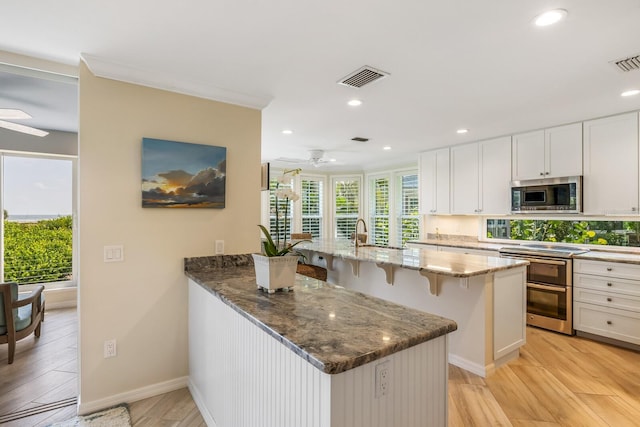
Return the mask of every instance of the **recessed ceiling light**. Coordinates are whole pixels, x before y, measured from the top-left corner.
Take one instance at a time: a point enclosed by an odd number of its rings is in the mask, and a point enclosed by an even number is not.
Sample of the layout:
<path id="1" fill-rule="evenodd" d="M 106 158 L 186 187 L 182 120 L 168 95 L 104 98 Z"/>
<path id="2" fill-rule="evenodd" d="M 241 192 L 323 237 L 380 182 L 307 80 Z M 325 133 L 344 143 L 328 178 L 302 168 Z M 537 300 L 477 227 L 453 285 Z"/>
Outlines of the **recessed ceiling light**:
<path id="1" fill-rule="evenodd" d="M 563 9 L 554 9 L 556 10 L 551 10 L 543 13 L 537 16 L 534 21 L 536 26 L 548 26 L 556 23 L 564 19 L 567 15 L 567 11 Z"/>
<path id="2" fill-rule="evenodd" d="M 293 133 L 293 131 L 288 129 L 286 129 L 281 132 L 284 134 L 289 135 Z"/>
<path id="3" fill-rule="evenodd" d="M 459 134 L 464 134 L 468 132 L 470 130 L 466 129 L 458 129 L 456 132 Z"/>
<path id="4" fill-rule="evenodd" d="M 391 146 L 385 146 L 384 145 L 383 150 L 391 150 Z"/>
<path id="5" fill-rule="evenodd" d="M 331 158 L 330 157 L 329 162 L 336 162 L 336 159 L 335 158 Z"/>
<path id="6" fill-rule="evenodd" d="M 3 128 L 23 133 L 41 137 L 48 135 L 48 132 L 31 127 L 10 122 L 0 120 L 0 128 Z"/>
<path id="7" fill-rule="evenodd" d="M 621 92 L 621 96 L 625 97 L 632 96 L 639 94 L 640 94 L 640 90 L 636 89 L 632 89 L 634 90 L 629 90 L 622 93 Z"/>
<path id="8" fill-rule="evenodd" d="M 18 109 L 0 109 L 0 119 L 12 120 L 19 119 L 29 119 L 33 117 L 23 111 Z"/>
<path id="9" fill-rule="evenodd" d="M 348 100 L 348 105 L 353 106 L 360 106 L 362 103 L 362 101 L 357 99 L 353 99 L 349 101 Z"/>

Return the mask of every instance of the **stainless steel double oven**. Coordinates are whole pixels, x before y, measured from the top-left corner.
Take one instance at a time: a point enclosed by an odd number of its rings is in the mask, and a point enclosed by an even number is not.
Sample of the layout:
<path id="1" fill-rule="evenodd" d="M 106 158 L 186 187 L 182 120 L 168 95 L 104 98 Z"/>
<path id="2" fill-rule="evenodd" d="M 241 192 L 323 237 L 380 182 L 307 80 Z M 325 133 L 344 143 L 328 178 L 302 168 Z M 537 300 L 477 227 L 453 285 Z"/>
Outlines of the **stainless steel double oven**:
<path id="1" fill-rule="evenodd" d="M 573 255 L 587 251 L 572 247 L 552 246 L 534 244 L 518 246 L 509 246 L 501 248 L 500 253 L 502 257 L 509 258 L 523 259 L 531 262 L 527 268 L 527 324 L 570 335 L 574 333 L 572 323 L 572 309 L 573 293 L 572 280 L 573 276 L 572 261 Z"/>

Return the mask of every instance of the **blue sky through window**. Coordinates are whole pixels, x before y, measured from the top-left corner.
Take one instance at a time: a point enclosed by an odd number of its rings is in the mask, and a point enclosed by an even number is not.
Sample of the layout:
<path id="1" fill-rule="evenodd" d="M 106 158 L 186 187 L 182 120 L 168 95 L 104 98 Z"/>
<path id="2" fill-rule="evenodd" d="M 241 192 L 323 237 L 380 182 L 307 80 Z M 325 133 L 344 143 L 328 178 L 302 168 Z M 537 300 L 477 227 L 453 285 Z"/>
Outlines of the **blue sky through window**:
<path id="1" fill-rule="evenodd" d="M 69 215 L 72 213 L 72 161 L 65 159 L 50 159 L 30 157 L 4 156 L 3 168 L 4 178 L 2 193 L 4 209 L 8 211 L 10 219 L 20 216 L 29 215 L 49 216 L 53 217 Z"/>

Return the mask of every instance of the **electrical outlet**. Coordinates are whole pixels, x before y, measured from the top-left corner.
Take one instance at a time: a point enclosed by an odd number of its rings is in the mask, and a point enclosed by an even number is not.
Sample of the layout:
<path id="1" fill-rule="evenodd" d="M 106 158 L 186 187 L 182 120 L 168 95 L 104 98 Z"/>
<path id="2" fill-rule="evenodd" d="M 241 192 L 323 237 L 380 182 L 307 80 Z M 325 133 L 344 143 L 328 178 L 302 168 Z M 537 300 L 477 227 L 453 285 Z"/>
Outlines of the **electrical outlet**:
<path id="1" fill-rule="evenodd" d="M 224 254 L 224 240 L 216 240 L 215 243 L 215 253 L 216 255 L 220 255 Z"/>
<path id="2" fill-rule="evenodd" d="M 375 396 L 376 398 L 389 395 L 390 391 L 391 379 L 391 365 L 389 360 L 383 362 L 376 365 L 375 370 Z"/>
<path id="3" fill-rule="evenodd" d="M 104 358 L 116 357 L 117 353 L 116 342 L 115 338 L 110 340 L 106 340 L 104 343 Z"/>

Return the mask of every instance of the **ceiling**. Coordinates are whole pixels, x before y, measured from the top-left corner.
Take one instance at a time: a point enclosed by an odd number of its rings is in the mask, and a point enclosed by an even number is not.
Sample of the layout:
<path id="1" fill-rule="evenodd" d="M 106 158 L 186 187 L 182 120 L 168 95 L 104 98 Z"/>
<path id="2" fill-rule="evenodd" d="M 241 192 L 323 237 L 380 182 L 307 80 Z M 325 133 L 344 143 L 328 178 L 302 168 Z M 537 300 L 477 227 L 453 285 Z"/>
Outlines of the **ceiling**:
<path id="1" fill-rule="evenodd" d="M 636 0 L 567 0 L 403 1 L 362 0 L 313 2 L 302 0 L 249 1 L 245 0 L 192 0 L 188 2 L 127 1 L 115 0 L 109 2 L 60 0 L 53 2 L 10 2 L 3 5 L 0 50 L 68 64 L 77 64 L 82 56 L 95 74 L 262 109 L 262 158 L 267 162 L 283 157 L 308 159 L 310 150 L 323 149 L 325 159 L 336 158 L 335 163 L 322 163 L 318 170 L 354 171 L 398 166 L 416 161 L 415 152 L 640 109 L 640 96 L 622 98 L 621 91 L 640 87 L 640 70 L 621 72 L 610 61 L 640 54 L 640 2 Z M 35 95 L 26 111 L 35 116 L 28 125 L 73 131 L 78 112 L 73 106 L 64 118 L 65 107 L 45 108 L 52 99 L 66 97 L 47 88 L 56 81 L 31 86 L 22 76 L 0 75 L 0 108 L 11 108 Z M 358 89 L 337 84 L 343 77 L 365 65 L 387 72 L 389 76 Z M 531 23 L 536 15 L 554 7 L 568 10 L 567 19 L 553 27 L 537 28 Z M 364 103 L 358 107 L 349 107 L 346 102 L 356 97 Z M 353 137 L 370 138 L 367 142 L 352 142 Z M 459 128 L 469 128 L 468 134 L 456 134 Z M 285 128 L 294 131 L 289 136 L 282 133 Z"/>

